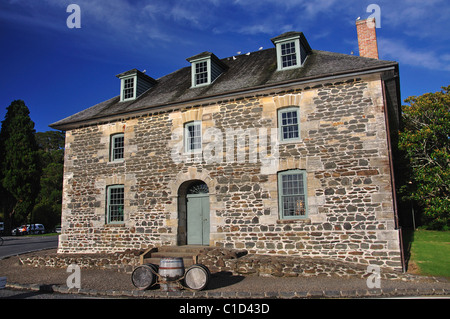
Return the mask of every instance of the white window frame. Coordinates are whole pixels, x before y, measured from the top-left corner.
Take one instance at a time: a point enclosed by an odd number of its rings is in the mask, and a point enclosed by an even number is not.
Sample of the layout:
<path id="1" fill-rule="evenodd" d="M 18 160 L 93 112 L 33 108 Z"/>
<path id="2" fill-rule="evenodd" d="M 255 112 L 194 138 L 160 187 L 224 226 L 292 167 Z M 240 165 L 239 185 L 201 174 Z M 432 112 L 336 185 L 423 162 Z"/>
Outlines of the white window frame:
<path id="1" fill-rule="evenodd" d="M 298 68 L 302 66 L 301 55 L 300 41 L 298 37 L 294 37 L 294 38 L 283 39 L 282 41 L 278 42 L 276 42 L 277 62 L 277 69 L 278 71 Z M 294 44 L 296 59 L 296 65 L 289 66 L 283 67 L 283 63 L 282 46 L 284 44 L 292 43 L 292 41 L 295 45 Z"/>
<path id="2" fill-rule="evenodd" d="M 279 140 L 282 142 L 296 142 L 301 140 L 300 121 L 300 108 L 298 107 L 285 107 L 287 108 L 278 109 L 277 113 L 278 119 L 278 133 L 280 137 Z M 295 112 L 297 115 L 297 123 L 298 137 L 285 138 L 284 136 L 283 127 L 287 126 L 289 125 L 283 125 L 283 113 L 287 113 L 290 112 Z M 291 124 L 288 126 L 293 126 L 296 124 Z"/>
<path id="3" fill-rule="evenodd" d="M 192 87 L 198 87 L 205 86 L 211 84 L 211 60 L 208 56 L 207 58 L 199 59 L 200 60 L 191 61 L 191 79 Z M 206 62 L 206 73 L 207 78 L 206 82 L 198 84 L 197 83 L 197 64 L 203 63 Z"/>
<path id="4" fill-rule="evenodd" d="M 307 175 L 305 170 L 294 169 L 296 170 L 290 170 L 278 172 L 278 185 L 279 207 L 279 215 L 280 219 L 304 219 L 308 218 L 307 189 Z M 293 199 L 295 202 L 294 207 L 289 208 L 294 212 L 291 214 L 287 215 L 286 210 L 292 202 Z M 295 187 L 295 181 L 299 182 L 300 175 L 303 188 L 303 193 L 300 187 Z M 289 194 L 289 190 L 288 187 L 291 187 L 292 194 Z M 288 180 L 290 176 L 292 180 Z"/>
<path id="5" fill-rule="evenodd" d="M 125 146 L 125 142 L 124 133 L 115 133 L 117 134 L 112 134 L 110 140 L 110 162 L 119 162 L 124 160 Z M 119 138 L 123 138 L 122 157 L 118 158 L 115 158 L 116 148 L 117 150 L 115 143 L 116 145 L 116 139 L 118 139 Z"/>
<path id="6" fill-rule="evenodd" d="M 184 148 L 186 153 L 193 153 L 202 152 L 202 122 L 200 121 L 192 121 L 184 124 Z M 200 147 L 198 148 L 192 148 L 192 145 L 197 143 L 191 143 L 191 139 L 189 127 L 194 127 L 194 133 L 195 131 L 195 127 L 199 126 L 199 133 L 200 143 Z"/>
<path id="7" fill-rule="evenodd" d="M 133 100 L 136 98 L 137 84 L 137 76 L 128 76 L 121 79 L 121 89 L 120 100 L 122 101 L 126 101 Z M 130 88 L 125 88 L 126 79 L 127 80 L 131 80 L 129 79 L 133 79 L 133 95 L 130 97 L 125 98 L 125 90 Z"/>
<path id="8" fill-rule="evenodd" d="M 125 192 L 124 185 L 120 184 L 122 185 L 113 185 L 107 186 L 107 194 L 106 217 L 106 223 L 109 224 L 123 224 L 125 220 Z M 116 207 L 121 214 L 122 218 L 117 220 L 112 220 L 112 214 L 111 216 L 112 210 Z M 115 190 L 119 190 L 121 189 L 122 191 L 122 200 L 121 198 L 122 203 L 120 203 L 120 198 L 116 199 L 112 198 L 113 193 L 115 193 Z M 117 201 L 119 202 L 113 202 L 113 200 Z"/>

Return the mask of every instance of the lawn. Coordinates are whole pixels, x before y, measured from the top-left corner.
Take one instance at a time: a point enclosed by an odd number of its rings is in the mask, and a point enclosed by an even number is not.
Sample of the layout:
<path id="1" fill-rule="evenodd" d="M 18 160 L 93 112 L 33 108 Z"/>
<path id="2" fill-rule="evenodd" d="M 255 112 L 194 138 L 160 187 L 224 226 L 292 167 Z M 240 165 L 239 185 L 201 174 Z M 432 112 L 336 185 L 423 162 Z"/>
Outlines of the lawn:
<path id="1" fill-rule="evenodd" d="M 410 269 L 417 267 L 417 271 L 419 274 L 450 278 L 450 231 L 438 231 L 416 230 L 412 236 L 410 236 L 411 240 L 411 250 Z"/>

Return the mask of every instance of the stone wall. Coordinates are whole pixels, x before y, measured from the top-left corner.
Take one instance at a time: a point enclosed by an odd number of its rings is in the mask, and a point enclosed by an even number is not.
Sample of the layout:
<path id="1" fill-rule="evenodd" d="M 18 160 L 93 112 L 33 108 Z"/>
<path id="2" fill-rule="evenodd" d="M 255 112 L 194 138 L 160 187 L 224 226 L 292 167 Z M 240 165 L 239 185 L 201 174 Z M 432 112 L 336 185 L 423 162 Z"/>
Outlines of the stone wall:
<path id="1" fill-rule="evenodd" d="M 235 275 L 247 275 L 267 277 L 313 277 L 317 276 L 336 277 L 355 277 L 366 278 L 372 274 L 367 266 L 329 259 L 272 255 L 248 255 L 246 251 L 239 251 L 230 249 L 216 248 L 217 249 L 207 250 L 198 255 L 198 262 L 208 267 L 211 273 L 224 272 L 229 272 Z M 381 279 L 400 279 L 405 280 L 409 279 L 411 275 L 392 271 L 388 268 L 380 268 L 379 272 Z"/>
<path id="2" fill-rule="evenodd" d="M 20 257 L 21 263 L 26 266 L 37 267 L 66 268 L 71 265 L 76 264 L 82 269 L 103 269 L 116 270 L 119 272 L 131 273 L 140 263 L 140 251 L 133 251 L 127 250 L 127 251 L 108 254 L 79 254 L 75 253 L 69 254 L 54 253 L 40 254 L 30 254 Z"/>
<path id="3" fill-rule="evenodd" d="M 208 184 L 210 200 L 210 245 L 224 248 L 245 249 L 251 254 L 265 254 L 329 258 L 361 264 L 372 264 L 399 269 L 401 265 L 398 232 L 395 228 L 394 211 L 381 82 L 378 75 L 331 82 L 321 82 L 311 86 L 300 86 L 222 100 L 215 100 L 203 105 L 187 105 L 165 111 L 160 111 L 72 130 L 66 133 L 66 145 L 62 228 L 59 253 L 101 253 L 179 244 L 180 186 L 188 181 L 201 180 Z M 277 180 L 277 173 L 289 169 L 306 170 L 308 217 L 300 220 L 283 220 L 279 218 Z M 192 120 L 202 121 L 202 132 L 215 133 L 241 129 L 248 133 L 258 135 L 259 139 L 249 141 L 251 145 L 227 144 L 227 140 L 204 135 L 203 151 L 213 155 L 213 159 L 181 152 L 183 143 L 182 132 L 184 124 Z M 287 106 L 299 106 L 301 140 L 295 143 L 278 143 L 278 155 L 273 146 L 260 132 L 277 132 L 277 110 Z M 106 201 L 106 186 L 123 183 L 125 191 L 125 219 L 123 224 L 109 225 L 105 223 Z M 125 159 L 119 162 L 109 162 L 110 136 L 123 131 L 125 138 Z M 252 158 L 254 149 L 258 155 Z"/>
<path id="4" fill-rule="evenodd" d="M 221 248 L 214 248 L 201 251 L 197 256 L 197 263 L 204 265 L 209 269 L 212 274 L 224 272 L 236 275 L 245 275 L 267 277 L 312 277 L 316 276 L 337 277 L 353 277 L 366 278 L 373 273 L 366 266 L 328 259 L 270 255 L 249 255 L 247 251 Z M 131 274 L 136 267 L 140 265 L 140 255 L 144 252 L 127 250 L 126 251 L 107 254 L 63 254 L 59 253 L 35 254 L 31 253 L 19 258 L 22 265 L 32 267 L 66 268 L 71 265 L 76 264 L 82 269 L 106 269 Z M 395 272 L 385 268 L 380 268 L 379 272 L 381 279 L 400 279 L 405 280 L 414 279 L 414 275 Z"/>

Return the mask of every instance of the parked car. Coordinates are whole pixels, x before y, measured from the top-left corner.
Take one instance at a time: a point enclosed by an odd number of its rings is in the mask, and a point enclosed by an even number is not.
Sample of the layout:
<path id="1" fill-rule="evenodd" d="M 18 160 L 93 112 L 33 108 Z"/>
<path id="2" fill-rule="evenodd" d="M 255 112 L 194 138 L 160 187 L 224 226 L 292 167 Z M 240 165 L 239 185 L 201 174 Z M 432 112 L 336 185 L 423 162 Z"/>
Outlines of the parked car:
<path id="1" fill-rule="evenodd" d="M 4 222 L 0 222 L 0 234 L 3 234 L 4 230 Z"/>
<path id="2" fill-rule="evenodd" d="M 41 224 L 29 224 L 25 225 L 22 225 L 12 230 L 12 235 L 18 235 L 37 234 L 41 234 L 45 233 L 45 227 Z"/>
<path id="3" fill-rule="evenodd" d="M 22 225 L 16 228 L 11 231 L 11 234 L 14 236 L 24 235 L 27 234 L 27 225 Z"/>
<path id="4" fill-rule="evenodd" d="M 30 224 L 32 225 L 27 225 L 28 229 L 28 234 L 43 234 L 45 233 L 45 229 L 44 225 L 40 224 Z"/>

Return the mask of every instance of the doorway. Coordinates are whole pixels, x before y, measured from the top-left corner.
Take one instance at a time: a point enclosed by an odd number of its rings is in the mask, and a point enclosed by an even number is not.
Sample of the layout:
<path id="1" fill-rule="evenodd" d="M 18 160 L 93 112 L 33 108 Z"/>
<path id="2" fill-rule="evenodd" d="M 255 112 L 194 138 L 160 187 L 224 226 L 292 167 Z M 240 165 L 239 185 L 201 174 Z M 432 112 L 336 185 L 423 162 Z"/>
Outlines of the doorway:
<path id="1" fill-rule="evenodd" d="M 210 237 L 210 202 L 208 186 L 201 179 L 182 183 L 179 190 L 179 210 L 178 245 L 209 245 Z"/>

